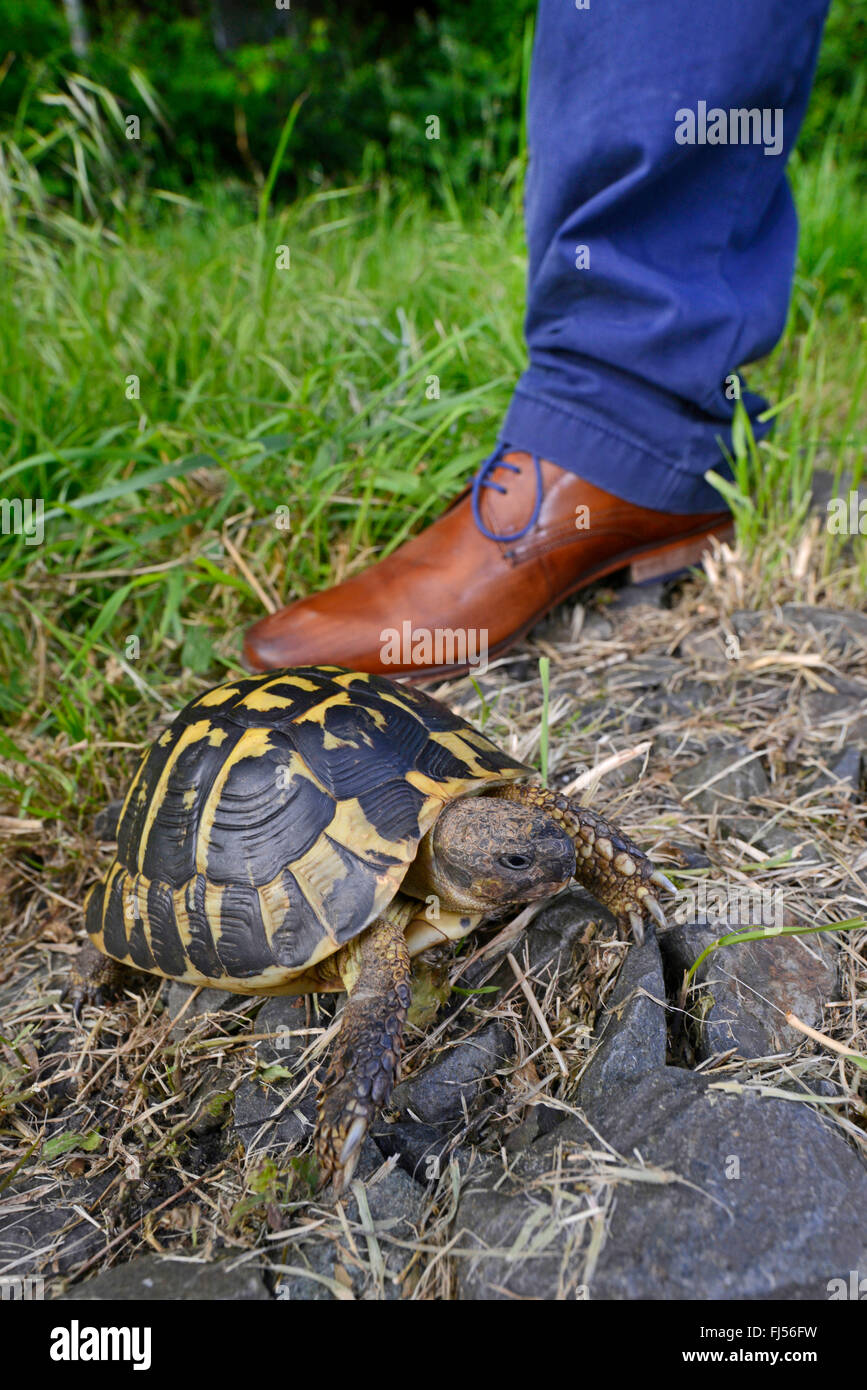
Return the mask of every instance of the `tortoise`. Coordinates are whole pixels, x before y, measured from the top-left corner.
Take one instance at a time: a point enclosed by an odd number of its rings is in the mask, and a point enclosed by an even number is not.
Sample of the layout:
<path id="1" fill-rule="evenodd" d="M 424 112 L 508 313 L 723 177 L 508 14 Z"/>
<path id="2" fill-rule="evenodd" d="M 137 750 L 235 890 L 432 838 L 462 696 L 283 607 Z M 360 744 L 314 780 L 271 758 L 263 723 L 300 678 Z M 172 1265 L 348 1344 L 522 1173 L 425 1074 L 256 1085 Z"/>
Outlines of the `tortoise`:
<path id="1" fill-rule="evenodd" d="M 369 1122 L 391 1094 L 400 1058 L 402 1035 L 410 999 L 410 958 L 440 942 L 463 938 L 483 920 L 552 894 L 575 878 L 640 937 L 646 912 L 665 923 L 655 889 L 673 887 L 632 842 L 600 815 L 533 781 L 534 773 L 441 703 L 416 688 L 338 666 L 306 666 L 231 680 L 194 697 L 146 752 L 131 783 L 118 823 L 116 858 L 84 904 L 89 942 L 66 992 L 78 1012 L 84 1000 L 100 999 L 120 964 L 180 981 L 260 996 L 346 989 L 348 995 L 320 1102 L 315 1146 L 321 1179 L 340 1189 L 350 1180 Z"/>

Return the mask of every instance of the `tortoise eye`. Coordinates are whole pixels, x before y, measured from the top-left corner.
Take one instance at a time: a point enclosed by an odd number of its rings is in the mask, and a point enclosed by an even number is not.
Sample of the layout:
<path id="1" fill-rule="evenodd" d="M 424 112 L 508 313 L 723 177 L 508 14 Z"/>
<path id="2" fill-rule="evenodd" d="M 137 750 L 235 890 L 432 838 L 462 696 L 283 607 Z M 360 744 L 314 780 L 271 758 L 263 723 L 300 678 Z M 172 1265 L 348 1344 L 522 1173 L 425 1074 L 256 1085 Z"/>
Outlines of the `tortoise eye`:
<path id="1" fill-rule="evenodd" d="M 517 853 L 511 853 L 500 856 L 498 863 L 507 869 L 520 870 L 529 868 L 533 862 L 529 856 Z"/>

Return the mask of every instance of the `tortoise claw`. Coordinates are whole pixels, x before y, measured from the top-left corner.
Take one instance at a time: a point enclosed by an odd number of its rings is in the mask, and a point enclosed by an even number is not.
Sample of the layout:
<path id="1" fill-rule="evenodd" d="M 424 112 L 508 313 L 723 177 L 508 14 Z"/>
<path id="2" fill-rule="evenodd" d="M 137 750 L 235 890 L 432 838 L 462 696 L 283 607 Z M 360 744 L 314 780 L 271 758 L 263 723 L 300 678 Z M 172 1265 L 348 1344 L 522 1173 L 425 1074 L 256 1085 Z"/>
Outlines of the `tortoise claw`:
<path id="1" fill-rule="evenodd" d="M 642 904 L 663 930 L 667 929 L 668 923 L 664 912 L 658 900 L 651 893 L 647 892 L 642 895 Z"/>
<path id="2" fill-rule="evenodd" d="M 341 1149 L 339 1161 L 343 1170 L 347 1167 L 350 1161 L 357 1159 L 357 1152 L 367 1131 L 367 1123 L 362 1117 L 358 1117 L 353 1122 Z"/>
<path id="3" fill-rule="evenodd" d="M 331 1168 L 332 1185 L 335 1195 L 340 1195 L 350 1184 L 359 1158 L 362 1144 L 368 1129 L 367 1118 L 359 1116 L 352 1123 L 337 1157 L 337 1165 Z"/>
<path id="4" fill-rule="evenodd" d="M 101 987 L 91 985 L 87 981 L 76 978 L 70 981 L 66 987 L 61 991 L 60 1000 L 61 1004 L 70 1004 L 73 1019 L 77 1025 L 82 1025 L 82 1018 L 83 1010 L 86 1005 L 103 1006 L 106 1002 L 105 994 Z"/>
<path id="5" fill-rule="evenodd" d="M 644 922 L 640 913 L 634 910 L 629 910 L 628 916 L 634 938 L 637 944 L 643 944 L 645 936 Z"/>
<path id="6" fill-rule="evenodd" d="M 660 869 L 655 869 L 650 876 L 649 881 L 657 886 L 666 890 L 675 896 L 677 892 L 676 887 L 666 875 Z"/>
<path id="7" fill-rule="evenodd" d="M 60 1004 L 70 1004 L 73 1019 L 79 1026 L 82 1022 L 82 1010 L 87 1005 L 104 1006 L 123 986 L 127 968 L 101 953 L 88 941 L 83 946 L 70 965 L 68 977 L 60 995 Z"/>
<path id="8" fill-rule="evenodd" d="M 351 1182 L 369 1125 L 369 1116 L 362 1114 L 352 1119 L 341 1142 L 340 1128 L 330 1126 L 325 1117 L 321 1116 L 315 1146 L 320 1175 L 320 1186 L 325 1186 L 330 1180 L 335 1195 L 339 1195 Z"/>
<path id="9" fill-rule="evenodd" d="M 61 1003 L 70 1002 L 73 1019 L 77 1026 L 82 1024 L 82 1015 L 85 1004 L 99 1005 L 103 1002 L 101 992 L 97 990 L 91 993 L 77 988 L 61 994 Z"/>

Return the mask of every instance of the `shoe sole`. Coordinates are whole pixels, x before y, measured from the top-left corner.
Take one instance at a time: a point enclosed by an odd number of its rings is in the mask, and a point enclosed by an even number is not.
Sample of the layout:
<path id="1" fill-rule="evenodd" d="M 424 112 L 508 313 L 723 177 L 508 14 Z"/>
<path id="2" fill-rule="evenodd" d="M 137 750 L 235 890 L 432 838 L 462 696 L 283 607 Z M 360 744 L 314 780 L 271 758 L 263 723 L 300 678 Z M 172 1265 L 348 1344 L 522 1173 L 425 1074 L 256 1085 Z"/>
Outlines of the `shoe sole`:
<path id="1" fill-rule="evenodd" d="M 585 573 L 571 586 L 538 611 L 517 630 L 488 653 L 488 660 L 496 659 L 505 654 L 528 634 L 537 623 L 562 602 L 598 580 L 624 569 L 629 569 L 629 582 L 637 585 L 673 577 L 698 564 L 710 547 L 709 540 L 728 541 L 734 536 L 734 524 L 730 521 L 709 530 L 681 537 L 664 545 L 631 552 Z M 461 666 L 445 666 L 395 671 L 394 675 L 412 684 L 462 676 L 475 668 L 466 664 Z"/>

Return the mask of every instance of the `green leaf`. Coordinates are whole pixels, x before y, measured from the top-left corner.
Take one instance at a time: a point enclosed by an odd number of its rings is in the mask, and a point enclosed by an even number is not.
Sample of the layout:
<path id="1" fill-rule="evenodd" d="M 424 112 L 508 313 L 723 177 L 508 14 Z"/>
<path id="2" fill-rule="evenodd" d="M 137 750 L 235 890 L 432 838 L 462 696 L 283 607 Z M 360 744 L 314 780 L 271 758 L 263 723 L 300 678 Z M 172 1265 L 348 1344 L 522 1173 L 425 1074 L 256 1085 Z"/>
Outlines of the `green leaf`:
<path id="1" fill-rule="evenodd" d="M 78 1133 L 65 1133 L 55 1136 L 47 1141 L 43 1147 L 41 1157 L 45 1159 L 52 1159 L 77 1148 L 89 1153 L 98 1148 L 103 1141 L 103 1136 L 95 1129 L 83 1135 Z"/>
<path id="2" fill-rule="evenodd" d="M 258 1072 L 258 1079 L 267 1084 L 271 1084 L 276 1081 L 284 1079 L 289 1079 L 293 1076 L 291 1070 L 279 1064 L 274 1064 Z"/>
<path id="3" fill-rule="evenodd" d="M 307 96 L 306 92 L 297 97 L 293 104 L 282 128 L 269 170 L 259 196 L 258 217 L 260 235 L 264 229 L 271 197 L 284 155 L 301 107 Z"/>

